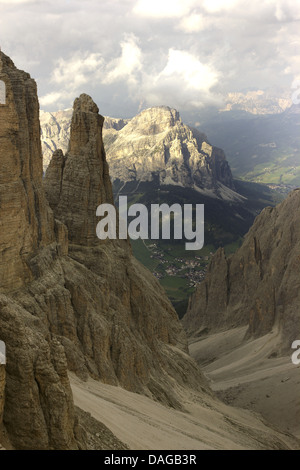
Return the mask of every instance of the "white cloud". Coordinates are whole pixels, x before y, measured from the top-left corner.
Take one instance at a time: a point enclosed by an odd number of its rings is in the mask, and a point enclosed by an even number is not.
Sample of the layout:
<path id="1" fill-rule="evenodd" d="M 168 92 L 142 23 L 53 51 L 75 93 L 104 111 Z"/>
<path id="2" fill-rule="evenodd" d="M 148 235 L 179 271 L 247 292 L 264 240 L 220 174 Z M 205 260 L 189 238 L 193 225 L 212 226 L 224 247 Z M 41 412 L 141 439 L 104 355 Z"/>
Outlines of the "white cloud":
<path id="1" fill-rule="evenodd" d="M 201 14 L 193 13 L 189 15 L 184 17 L 180 22 L 177 28 L 187 33 L 192 33 L 201 31 L 207 29 L 211 24 L 211 20 L 207 17 L 205 17 Z"/>
<path id="2" fill-rule="evenodd" d="M 56 60 L 54 69 L 51 78 L 51 82 L 57 89 L 40 97 L 40 104 L 44 107 L 51 107 L 51 109 L 65 107 L 66 103 L 70 104 L 78 94 L 84 91 L 85 87 L 98 83 L 103 72 L 104 60 L 100 53 L 77 52 L 68 59 L 60 58 Z"/>
<path id="3" fill-rule="evenodd" d="M 16 4 L 14 5 L 19 4 L 34 3 L 38 3 L 42 0 L 0 0 L 0 4 L 9 4 L 11 5 Z"/>
<path id="4" fill-rule="evenodd" d="M 297 0 L 277 0 L 274 8 L 275 14 L 276 19 L 281 22 L 284 22 L 290 20 L 299 20 L 300 18 L 300 2 Z"/>
<path id="5" fill-rule="evenodd" d="M 181 17 L 189 12 L 191 6 L 194 2 L 190 0 L 138 0 L 136 4 L 133 9 L 133 13 L 140 16 L 144 17 L 161 18 L 176 18 Z"/>
<path id="6" fill-rule="evenodd" d="M 62 93 L 60 92 L 52 92 L 43 96 L 39 99 L 41 107 L 42 106 L 49 106 L 57 104 L 61 99 L 62 97 Z"/>
<path id="7" fill-rule="evenodd" d="M 244 0 L 225 0 L 227 1 L 221 0 L 204 0 L 203 2 L 203 6 L 207 12 L 212 13 L 217 13 L 223 11 L 228 11 L 233 9 L 240 4 L 244 4 Z"/>
<path id="8" fill-rule="evenodd" d="M 211 65 L 202 63 L 196 56 L 189 52 L 174 49 L 170 49 L 165 67 L 159 72 L 155 74 L 144 74 L 142 85 L 139 91 L 139 99 L 149 106 L 165 104 L 180 109 L 199 108 L 208 103 L 214 103 L 221 99 L 210 90 L 218 82 L 219 74 Z"/>
<path id="9" fill-rule="evenodd" d="M 218 82 L 218 74 L 212 67 L 199 61 L 197 57 L 186 51 L 170 49 L 169 52 L 167 65 L 159 75 L 158 74 L 157 80 L 167 77 L 175 78 L 181 80 L 183 86 L 193 89 L 196 91 L 207 91 Z"/>
<path id="10" fill-rule="evenodd" d="M 51 81 L 57 85 L 66 84 L 75 90 L 82 85 L 95 78 L 95 74 L 98 75 L 103 66 L 104 61 L 100 53 L 89 53 L 75 53 L 68 61 L 62 58 L 58 59 L 56 66 L 53 72 Z"/>
<path id="11" fill-rule="evenodd" d="M 91 94 L 104 114 L 133 115 L 140 100 L 149 104 L 169 104 L 173 106 L 189 103 L 199 103 L 215 98 L 216 92 L 225 94 L 250 88 L 263 89 L 281 87 L 290 88 L 292 80 L 300 74 L 299 37 L 300 0 L 190 0 L 121 0 L 105 1 L 91 0 L 84 2 L 77 0 L 61 2 L 33 0 L 0 0 L 0 17 L 1 45 L 3 52 L 11 56 L 17 67 L 26 70 L 37 80 L 39 93 L 44 103 L 49 103 L 48 109 L 55 110 L 60 102 L 62 107 L 70 106 L 75 97 L 82 92 Z"/>
<path id="12" fill-rule="evenodd" d="M 107 84 L 115 82 L 119 80 L 126 80 L 129 82 L 136 83 L 136 73 L 142 69 L 142 52 L 137 43 L 137 38 L 133 35 L 127 35 L 121 43 L 121 56 L 117 58 L 112 60 L 107 64 L 106 69 L 106 73 L 104 78 L 101 82 Z"/>

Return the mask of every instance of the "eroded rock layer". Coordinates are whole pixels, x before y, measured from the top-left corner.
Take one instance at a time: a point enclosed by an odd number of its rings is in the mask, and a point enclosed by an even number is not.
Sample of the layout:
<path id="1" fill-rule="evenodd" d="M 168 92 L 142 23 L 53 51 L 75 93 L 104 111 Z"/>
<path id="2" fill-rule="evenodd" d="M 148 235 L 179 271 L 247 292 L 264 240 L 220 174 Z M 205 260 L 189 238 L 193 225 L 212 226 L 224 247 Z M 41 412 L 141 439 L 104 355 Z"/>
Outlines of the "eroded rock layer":
<path id="1" fill-rule="evenodd" d="M 198 330 L 215 331 L 245 324 L 249 325 L 247 336 L 261 336 L 269 332 L 274 326 L 278 326 L 281 335 L 280 350 L 284 352 L 290 351 L 291 344 L 300 334 L 299 318 L 300 302 L 300 190 L 295 190 L 280 204 L 274 208 L 266 207 L 257 218 L 246 236 L 242 246 L 235 254 L 229 257 L 225 256 L 223 249 L 219 249 L 211 261 L 206 278 L 199 286 L 190 299 L 188 310 L 183 320 L 184 325 L 190 332 Z"/>
<path id="2" fill-rule="evenodd" d="M 11 60 L 1 52 L 0 77 L 6 84 L 6 104 L 0 107 L 0 125 L 1 177 L 0 184 L 2 229 L 0 236 L 1 257 L 0 274 L 0 339 L 6 343 L 7 354 L 5 400 L 3 420 L 14 447 L 24 449 L 67 449 L 86 448 L 85 435 L 76 417 L 67 371 L 73 369 L 82 379 L 90 375 L 107 383 L 122 386 L 130 390 L 142 393 L 171 406 L 181 408 L 178 391 L 182 387 L 191 386 L 196 390 L 207 390 L 206 383 L 194 362 L 188 355 L 186 337 L 174 311 L 164 292 L 151 274 L 134 259 L 127 241 L 101 242 L 96 237 L 96 207 L 103 202 L 112 202 L 111 186 L 102 141 L 102 129 L 103 119 L 91 98 L 83 94 L 74 103 L 70 144 L 67 154 L 58 151 L 47 174 L 45 184 L 51 208 L 46 199 L 42 181 L 42 162 L 36 85 L 29 75 L 16 69 Z"/>

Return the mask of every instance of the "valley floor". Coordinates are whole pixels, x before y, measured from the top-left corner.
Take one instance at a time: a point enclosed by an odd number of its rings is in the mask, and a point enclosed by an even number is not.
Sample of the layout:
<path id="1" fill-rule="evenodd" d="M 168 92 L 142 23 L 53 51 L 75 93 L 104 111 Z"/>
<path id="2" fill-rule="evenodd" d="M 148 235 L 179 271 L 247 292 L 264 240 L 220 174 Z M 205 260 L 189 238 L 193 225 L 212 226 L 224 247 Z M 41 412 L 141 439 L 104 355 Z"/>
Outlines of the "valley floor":
<path id="1" fill-rule="evenodd" d="M 211 387 L 220 399 L 232 406 L 250 409 L 261 414 L 263 418 L 282 432 L 288 432 L 300 439 L 300 367 L 293 364 L 290 356 L 284 357 L 272 357 L 271 352 L 277 340 L 275 331 L 258 339 L 245 342 L 243 340 L 247 327 L 241 327 L 231 330 L 211 335 L 204 339 L 194 338 L 190 340 L 190 353 L 196 360 L 209 381 Z"/>
<path id="2" fill-rule="evenodd" d="M 190 392 L 184 396 L 184 412 L 168 408 L 142 395 L 127 391 L 119 387 L 109 385 L 90 379 L 84 383 L 72 373 L 70 378 L 75 405 L 89 413 L 108 427 L 116 437 L 126 444 L 131 450 L 194 450 L 217 449 L 258 449 L 299 448 L 299 442 L 288 434 L 279 434 L 260 420 L 255 413 L 246 410 L 230 407 L 210 396 L 198 396 Z"/>

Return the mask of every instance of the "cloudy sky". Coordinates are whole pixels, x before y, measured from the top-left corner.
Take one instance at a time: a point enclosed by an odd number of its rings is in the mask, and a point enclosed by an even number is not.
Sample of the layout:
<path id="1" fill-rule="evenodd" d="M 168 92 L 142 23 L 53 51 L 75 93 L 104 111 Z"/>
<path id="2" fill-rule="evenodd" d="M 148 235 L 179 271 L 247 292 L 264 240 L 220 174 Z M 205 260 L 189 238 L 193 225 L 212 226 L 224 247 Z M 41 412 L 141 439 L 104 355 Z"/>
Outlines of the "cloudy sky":
<path id="1" fill-rule="evenodd" d="M 199 110 L 206 104 L 221 104 L 227 92 L 280 88 L 291 89 L 300 78 L 299 36 L 300 24 L 300 0 L 64 0 L 0 0 L 0 44 L 2 51 L 13 59 L 17 67 L 27 71 L 37 80 L 41 109 L 52 111 L 70 107 L 75 97 L 82 92 L 90 94 L 98 105 L 102 114 L 129 118 L 145 107 L 164 104 L 185 112 Z"/>

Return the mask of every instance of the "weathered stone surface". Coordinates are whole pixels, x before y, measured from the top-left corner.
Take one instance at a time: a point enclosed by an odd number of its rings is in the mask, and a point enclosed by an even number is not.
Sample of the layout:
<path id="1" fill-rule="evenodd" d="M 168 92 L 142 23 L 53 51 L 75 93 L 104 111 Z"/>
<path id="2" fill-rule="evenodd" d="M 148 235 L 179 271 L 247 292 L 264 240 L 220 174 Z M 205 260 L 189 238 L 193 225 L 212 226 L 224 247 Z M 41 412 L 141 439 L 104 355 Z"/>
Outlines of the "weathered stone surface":
<path id="1" fill-rule="evenodd" d="M 208 144 L 206 136 L 198 131 L 183 124 L 177 110 L 162 106 L 147 109 L 135 117 L 124 127 L 119 132 L 113 131 L 105 135 L 105 144 L 111 177 L 123 181 L 137 180 L 145 181 L 152 180 L 154 175 L 158 176 L 161 184 L 175 184 L 203 189 L 213 189 L 217 192 L 220 183 L 234 189 L 231 172 L 223 151 Z"/>
<path id="2" fill-rule="evenodd" d="M 81 95 L 74 103 L 70 144 L 69 150 L 65 157 L 57 150 L 46 172 L 45 186 L 50 204 L 56 217 L 66 224 L 70 241 L 68 257 L 56 264 L 61 271 L 65 291 L 60 293 L 65 299 L 61 302 L 57 296 L 57 286 L 53 284 L 49 324 L 52 333 L 59 336 L 66 352 L 69 368 L 84 378 L 89 374 L 111 384 L 120 385 L 129 390 L 144 393 L 173 406 L 180 406 L 175 392 L 169 387 L 168 368 L 161 366 L 176 357 L 177 365 L 176 379 L 182 386 L 181 365 L 183 361 L 196 388 L 203 387 L 205 383 L 188 357 L 186 339 L 176 314 L 156 279 L 132 256 L 129 243 L 122 240 L 108 240 L 104 243 L 97 239 L 95 229 L 98 221 L 95 216 L 97 206 L 101 203 L 112 202 L 111 188 L 103 146 L 100 138 L 103 119 L 98 113 L 98 109 L 88 95 Z M 78 189 L 78 180 L 82 166 L 88 186 Z M 85 223 L 75 231 L 74 227 L 79 213 Z M 61 304 L 70 311 L 70 317 L 61 312 Z M 91 220 L 87 222 L 86 215 L 90 210 Z M 89 226 L 92 231 L 87 235 L 85 231 Z M 85 200 L 89 208 L 85 212 Z M 199 383 L 195 380 L 194 373 L 198 377 Z M 42 298 L 47 294 L 41 292 Z"/>
<path id="3" fill-rule="evenodd" d="M 6 84 L 6 105 L 0 105 L 0 153 L 1 163 L 0 186 L 1 213 L 0 224 L 0 249 L 1 253 L 0 266 L 0 291 L 18 288 L 31 279 L 31 274 L 27 264 L 27 258 L 29 254 L 36 251 L 54 240 L 53 231 L 53 217 L 46 202 L 44 193 L 41 189 L 42 183 L 41 173 L 42 169 L 42 158 L 39 134 L 40 130 L 39 119 L 39 107 L 35 82 L 30 77 L 27 73 L 17 70 L 9 58 L 1 52 L 0 57 L 0 79 Z"/>
<path id="4" fill-rule="evenodd" d="M 0 109 L 1 123 L 1 157 L 3 165 L 0 184 L 1 204 L 1 222 L 5 223 L 0 236 L 1 258 L 5 261 L 0 266 L 0 337 L 7 345 L 6 387 L 3 421 L 14 447 L 20 449 L 65 449 L 88 448 L 86 433 L 82 432 L 75 415 L 67 368 L 84 378 L 90 375 L 105 382 L 143 393 L 174 407 L 181 407 L 178 390 L 188 386 L 208 392 L 206 383 L 194 362 L 188 355 L 186 337 L 174 311 L 164 292 L 152 275 L 132 257 L 129 244 L 125 241 L 101 243 L 96 237 L 96 207 L 102 202 L 112 202 L 111 186 L 101 135 L 103 120 L 91 98 L 85 95 L 75 100 L 69 151 L 66 156 L 57 151 L 46 179 L 46 188 L 55 217 L 46 200 L 42 183 L 42 166 L 39 135 L 38 106 L 35 83 L 28 74 L 18 71 L 8 57 L 1 53 L 1 75 L 7 86 L 7 104 Z"/>
<path id="5" fill-rule="evenodd" d="M 45 176 L 45 190 L 51 207 L 55 213 L 55 217 L 67 225 L 69 240 L 73 243 L 88 245 L 99 244 L 95 228 L 97 224 L 96 211 L 98 205 L 104 202 L 113 203 L 112 189 L 102 139 L 103 117 L 99 115 L 97 106 L 88 95 L 83 94 L 74 101 L 74 108 L 71 126 L 69 149 L 65 157 L 60 150 L 56 151 Z"/>
<path id="6" fill-rule="evenodd" d="M 114 129 L 117 131 L 121 130 L 124 126 L 130 122 L 130 119 L 114 118 L 107 116 L 105 116 L 104 120 L 103 129 L 104 133 L 106 129 Z"/>
<path id="7" fill-rule="evenodd" d="M 158 178 L 161 184 L 173 184 L 213 191 L 219 197 L 223 197 L 222 185 L 234 190 L 232 174 L 223 151 L 209 144 L 206 135 L 182 123 L 177 110 L 162 106 L 147 109 L 130 120 L 125 120 L 105 117 L 103 128 L 103 138 L 111 179 L 119 179 L 125 182 L 133 180 L 142 181 L 150 181 Z M 68 146 L 68 134 L 67 121 L 71 122 L 70 110 L 66 110 L 55 113 L 41 113 L 44 162 L 44 169 L 46 169 L 51 159 L 53 151 L 60 147 L 65 153 Z M 235 192 L 230 196 L 234 197 Z"/>
<path id="8" fill-rule="evenodd" d="M 73 110 L 72 108 L 52 113 L 40 110 L 41 138 L 43 158 L 43 170 L 45 172 L 54 152 L 58 149 L 60 149 L 65 153 L 68 148 L 70 136 L 70 129 Z"/>
<path id="9" fill-rule="evenodd" d="M 84 444 L 80 446 L 80 450 L 129 450 L 128 446 L 127 446 L 122 442 L 102 423 L 93 418 L 90 413 L 88 413 L 77 407 L 75 407 L 76 415 L 78 422 L 75 428 L 76 436 L 79 442 L 84 443 Z"/>
<path id="10" fill-rule="evenodd" d="M 6 386 L 4 416 L 4 422 L 11 437 L 12 443 L 19 448 L 78 448 L 73 433 L 74 421 L 72 396 L 68 381 L 65 355 L 62 346 L 52 339 L 42 317 L 38 318 L 30 309 L 24 308 L 18 302 L 20 293 L 30 288 L 30 282 L 39 275 L 46 267 L 34 263 L 37 256 L 49 251 L 53 256 L 57 256 L 59 247 L 63 245 L 63 236 L 58 228 L 58 233 L 60 240 L 59 246 L 55 240 L 55 221 L 45 196 L 42 184 L 42 160 L 40 140 L 39 108 L 35 81 L 26 73 L 18 70 L 7 56 L 0 52 L 0 77 L 6 84 L 6 104 L 0 107 L 0 145 L 1 167 L 0 184 L 1 218 L 0 251 L 1 255 L 0 274 L 0 337 L 6 344 L 7 361 L 6 368 Z"/>
<path id="11" fill-rule="evenodd" d="M 18 448 L 34 448 L 45 449 L 49 448 L 66 449 L 77 448 L 73 433 L 74 421 L 74 414 L 72 396 L 68 380 L 65 356 L 62 346 L 56 341 L 50 341 L 50 337 L 42 321 L 23 308 L 15 301 L 1 294 L 0 303 L 0 334 L 7 346 L 6 385 L 4 416 L 4 422 L 11 438 L 12 444 Z"/>
<path id="12" fill-rule="evenodd" d="M 53 154 L 56 150 L 61 149 L 64 154 L 67 152 L 69 144 L 70 135 L 70 131 L 73 109 L 68 109 L 50 113 L 40 110 L 41 136 L 43 159 L 43 168 L 45 173 Z M 105 116 L 103 127 L 103 133 L 109 132 L 114 130 L 117 131 L 121 130 L 129 121 L 129 119 L 114 118 Z"/>
<path id="13" fill-rule="evenodd" d="M 1 364 L 0 365 L 0 428 L 2 425 L 3 415 L 5 396 L 5 372 L 5 365 Z"/>
<path id="14" fill-rule="evenodd" d="M 35 85 L 28 75 L 18 71 L 9 59 L 1 53 L 1 69 L 9 91 L 7 134 L 1 127 L 1 143 L 5 144 L 3 178 L 0 182 L 1 206 L 6 222 L 10 220 L 10 207 L 5 195 L 5 189 L 13 197 L 10 184 L 15 184 L 16 201 L 24 205 L 24 210 L 14 214 L 18 224 L 7 239 L 5 229 L 0 236 L 0 254 L 8 263 L 0 266 L 0 337 L 6 344 L 7 359 L 5 396 L 3 421 L 13 446 L 18 449 L 55 449 L 124 448 L 123 444 L 104 429 L 103 445 L 91 436 L 91 428 L 96 429 L 96 423 L 75 412 L 68 374 L 68 368 L 84 379 L 89 375 L 104 382 L 144 394 L 169 406 L 182 409 L 182 396 L 189 390 L 191 400 L 196 399 L 205 407 L 212 398 L 205 379 L 187 352 L 186 336 L 174 310 L 156 279 L 133 258 L 128 242 L 119 240 L 102 243 L 95 238 L 96 223 L 93 219 L 97 205 L 101 202 L 112 202 L 112 194 L 102 142 L 101 131 L 103 120 L 91 98 L 85 95 L 75 100 L 69 153 L 64 157 L 58 151 L 51 170 L 47 175 L 48 193 L 54 213 L 48 205 L 43 191 L 39 131 L 36 119 L 37 103 Z M 21 190 L 22 175 L 26 175 L 27 196 Z M 15 245 L 26 248 L 26 253 L 21 255 L 15 249 Z M 244 439 L 250 442 L 245 425 L 242 429 Z M 7 266 L 10 266 L 10 283 L 6 282 Z M 280 440 L 271 447 L 286 447 Z M 270 442 L 264 432 L 263 437 L 266 446 Z M 5 127 L 3 107 L 0 112 Z M 59 184 L 53 180 L 60 176 Z"/>
<path id="15" fill-rule="evenodd" d="M 183 319 L 183 323 L 187 330 L 194 331 L 204 329 L 214 331 L 244 324 L 249 324 L 247 336 L 260 336 L 270 331 L 275 325 L 279 326 L 281 335 L 280 350 L 284 352 L 290 350 L 292 341 L 300 335 L 300 278 L 299 274 L 300 246 L 300 190 L 295 190 L 280 204 L 274 208 L 267 207 L 256 219 L 252 227 L 246 236 L 243 244 L 234 255 L 227 258 L 220 248 L 211 261 L 206 278 L 199 286 L 191 297 L 187 313 Z"/>

